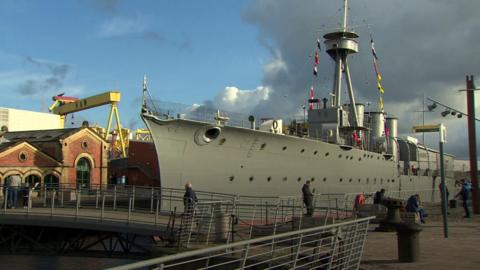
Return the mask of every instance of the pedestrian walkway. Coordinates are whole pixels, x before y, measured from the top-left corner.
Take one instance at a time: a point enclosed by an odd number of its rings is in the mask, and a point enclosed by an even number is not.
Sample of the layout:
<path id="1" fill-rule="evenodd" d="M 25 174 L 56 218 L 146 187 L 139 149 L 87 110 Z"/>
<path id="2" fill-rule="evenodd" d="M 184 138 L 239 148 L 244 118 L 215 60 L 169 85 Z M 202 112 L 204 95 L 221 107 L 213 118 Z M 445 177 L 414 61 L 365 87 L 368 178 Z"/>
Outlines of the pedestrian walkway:
<path id="1" fill-rule="evenodd" d="M 420 269 L 424 270 L 459 269 L 478 269 L 480 264 L 480 223 L 480 217 L 476 216 L 470 219 L 462 219 L 463 209 L 458 207 L 457 209 L 450 209 L 449 224 L 449 238 L 444 238 L 443 231 L 443 224 L 440 217 L 434 209 L 431 209 L 431 214 L 427 219 L 427 223 L 423 226 L 423 230 L 420 235 L 420 258 L 418 262 L 412 263 L 399 263 L 397 257 L 397 238 L 395 232 L 377 232 L 369 231 L 360 269 L 367 270 L 386 269 L 411 270 Z"/>

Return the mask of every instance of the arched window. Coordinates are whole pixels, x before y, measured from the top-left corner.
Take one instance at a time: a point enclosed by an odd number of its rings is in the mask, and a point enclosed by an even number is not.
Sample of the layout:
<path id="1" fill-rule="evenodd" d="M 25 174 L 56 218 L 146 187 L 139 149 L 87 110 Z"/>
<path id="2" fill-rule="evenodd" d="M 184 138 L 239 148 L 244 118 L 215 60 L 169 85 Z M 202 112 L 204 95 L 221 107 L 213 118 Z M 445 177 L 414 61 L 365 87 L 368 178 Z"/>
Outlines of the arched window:
<path id="1" fill-rule="evenodd" d="M 77 185 L 80 188 L 89 188 L 90 184 L 91 165 L 87 158 L 82 157 L 79 160 L 76 167 Z"/>
<path id="2" fill-rule="evenodd" d="M 57 188 L 59 185 L 59 181 L 58 177 L 53 174 L 49 174 L 44 177 L 44 183 L 47 187 L 48 188 Z"/>
<path id="3" fill-rule="evenodd" d="M 36 184 L 34 183 L 39 183 L 40 186 L 41 182 L 41 178 L 38 175 L 32 174 L 31 174 L 25 177 L 25 183 L 26 183 L 31 187 L 32 187 Z"/>

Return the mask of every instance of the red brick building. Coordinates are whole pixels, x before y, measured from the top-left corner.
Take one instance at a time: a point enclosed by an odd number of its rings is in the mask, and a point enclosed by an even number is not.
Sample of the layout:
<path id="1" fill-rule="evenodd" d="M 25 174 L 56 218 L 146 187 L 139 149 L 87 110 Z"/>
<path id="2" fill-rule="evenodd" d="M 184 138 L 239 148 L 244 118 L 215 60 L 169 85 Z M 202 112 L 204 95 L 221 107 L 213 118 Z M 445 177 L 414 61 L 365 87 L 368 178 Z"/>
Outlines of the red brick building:
<path id="1" fill-rule="evenodd" d="M 109 143 L 88 127 L 32 131 L 7 132 L 0 135 L 0 183 L 3 184 L 6 177 L 18 172 L 22 177 L 23 182 L 57 183 L 87 186 L 102 184 L 107 184 L 107 170 L 109 147 Z"/>
<path id="2" fill-rule="evenodd" d="M 110 183 L 119 183 L 119 179 L 125 176 L 126 182 L 125 184 L 131 185 L 150 186 L 160 186 L 160 173 L 156 151 L 153 143 L 141 141 L 130 141 L 128 149 L 128 158 L 112 160 L 109 165 L 109 174 L 111 178 Z"/>

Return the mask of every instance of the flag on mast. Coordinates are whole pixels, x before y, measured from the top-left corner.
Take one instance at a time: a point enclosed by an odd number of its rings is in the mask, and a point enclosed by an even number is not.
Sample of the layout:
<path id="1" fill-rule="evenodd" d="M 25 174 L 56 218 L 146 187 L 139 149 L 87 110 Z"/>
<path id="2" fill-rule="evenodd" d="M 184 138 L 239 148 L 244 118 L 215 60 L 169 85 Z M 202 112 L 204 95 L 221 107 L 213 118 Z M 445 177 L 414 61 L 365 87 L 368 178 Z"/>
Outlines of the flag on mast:
<path id="1" fill-rule="evenodd" d="M 378 57 L 376 52 L 374 43 L 373 38 L 371 35 L 371 47 L 372 53 L 376 60 L 378 60 Z"/>
<path id="2" fill-rule="evenodd" d="M 315 87 L 311 86 L 310 91 L 309 104 L 309 108 L 310 110 L 314 109 L 314 105 L 311 101 L 315 98 L 314 95 L 314 88 Z"/>
<path id="3" fill-rule="evenodd" d="M 319 65 L 319 55 L 317 50 L 315 50 L 315 56 L 314 57 L 315 65 Z"/>
<path id="4" fill-rule="evenodd" d="M 318 72 L 317 67 L 318 66 L 314 65 L 313 70 L 313 75 L 318 76 Z"/>
<path id="5" fill-rule="evenodd" d="M 321 45 L 320 40 L 321 39 L 317 38 L 317 46 L 318 50 L 322 51 L 321 50 Z"/>

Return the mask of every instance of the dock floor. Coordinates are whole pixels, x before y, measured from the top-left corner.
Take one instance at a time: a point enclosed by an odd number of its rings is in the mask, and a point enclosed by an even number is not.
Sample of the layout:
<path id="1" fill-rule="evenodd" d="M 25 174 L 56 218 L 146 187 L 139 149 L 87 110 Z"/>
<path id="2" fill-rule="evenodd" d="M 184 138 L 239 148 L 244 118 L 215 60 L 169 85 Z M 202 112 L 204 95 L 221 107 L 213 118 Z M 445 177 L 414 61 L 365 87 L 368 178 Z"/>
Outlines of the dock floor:
<path id="1" fill-rule="evenodd" d="M 475 216 L 469 219 L 462 218 L 463 214 L 463 208 L 450 209 L 449 222 L 449 238 L 444 238 L 442 218 L 439 214 L 440 209 L 431 209 L 432 214 L 427 219 L 427 223 L 423 226 L 423 230 L 420 235 L 420 258 L 418 262 L 412 263 L 399 263 L 397 253 L 397 238 L 395 232 L 369 232 L 360 269 L 365 270 L 387 269 L 410 270 L 421 269 L 426 270 L 433 269 L 437 270 L 446 269 L 478 269 L 480 262 L 480 216 Z"/>

